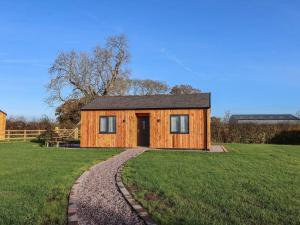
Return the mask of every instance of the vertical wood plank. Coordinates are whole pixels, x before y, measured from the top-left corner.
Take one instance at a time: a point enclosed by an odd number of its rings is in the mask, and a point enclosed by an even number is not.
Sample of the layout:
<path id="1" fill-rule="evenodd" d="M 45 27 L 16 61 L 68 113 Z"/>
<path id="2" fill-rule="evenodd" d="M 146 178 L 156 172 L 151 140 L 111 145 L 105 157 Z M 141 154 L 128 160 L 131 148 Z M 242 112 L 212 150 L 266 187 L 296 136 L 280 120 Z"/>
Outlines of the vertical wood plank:
<path id="1" fill-rule="evenodd" d="M 5 138 L 6 122 L 6 115 L 2 112 L 0 112 L 0 140 L 4 140 Z"/>

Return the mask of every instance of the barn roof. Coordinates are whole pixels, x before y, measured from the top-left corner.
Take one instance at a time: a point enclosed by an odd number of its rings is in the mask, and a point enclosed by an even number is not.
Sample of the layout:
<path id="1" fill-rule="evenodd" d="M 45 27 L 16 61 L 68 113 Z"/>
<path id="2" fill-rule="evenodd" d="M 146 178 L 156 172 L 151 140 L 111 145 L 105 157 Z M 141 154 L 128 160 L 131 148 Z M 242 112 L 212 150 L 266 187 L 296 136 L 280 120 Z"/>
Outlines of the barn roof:
<path id="1" fill-rule="evenodd" d="M 210 108 L 210 93 L 198 93 L 196 94 L 172 95 L 159 95 L 137 96 L 102 96 L 98 97 L 90 103 L 83 107 L 82 110 L 102 110 L 104 109 L 109 110 L 118 109 L 116 110 L 127 109 L 171 109 L 194 108 Z"/>
<path id="2" fill-rule="evenodd" d="M 293 115 L 289 114 L 242 114 L 238 115 L 232 115 L 230 118 L 231 121 L 242 120 L 300 120 L 300 118 L 297 117 Z"/>
<path id="3" fill-rule="evenodd" d="M 4 111 L 0 110 L 0 113 L 2 113 L 6 115 L 7 115 Z"/>

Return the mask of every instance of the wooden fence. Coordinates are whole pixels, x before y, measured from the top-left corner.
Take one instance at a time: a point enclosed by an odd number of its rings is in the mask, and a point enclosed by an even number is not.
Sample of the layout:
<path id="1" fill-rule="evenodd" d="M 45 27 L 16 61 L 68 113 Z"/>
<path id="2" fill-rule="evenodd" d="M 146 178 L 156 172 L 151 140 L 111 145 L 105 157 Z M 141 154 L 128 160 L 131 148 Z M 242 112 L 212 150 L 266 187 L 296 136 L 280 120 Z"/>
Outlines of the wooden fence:
<path id="1" fill-rule="evenodd" d="M 44 132 L 47 130 L 6 130 L 5 135 L 5 141 L 26 141 L 35 139 Z M 75 140 L 79 140 L 80 138 L 80 131 L 78 128 L 72 129 L 63 129 L 55 128 L 54 130 L 60 137 L 65 138 L 71 138 Z"/>

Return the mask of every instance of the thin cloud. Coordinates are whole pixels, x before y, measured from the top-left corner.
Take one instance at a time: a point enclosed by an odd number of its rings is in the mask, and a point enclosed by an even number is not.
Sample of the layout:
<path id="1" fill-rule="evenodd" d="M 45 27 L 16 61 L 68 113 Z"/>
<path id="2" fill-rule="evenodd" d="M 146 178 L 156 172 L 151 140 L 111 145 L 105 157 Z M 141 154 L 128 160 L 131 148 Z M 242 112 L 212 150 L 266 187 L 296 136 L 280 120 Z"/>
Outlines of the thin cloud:
<path id="1" fill-rule="evenodd" d="M 197 72 L 190 67 L 185 64 L 182 60 L 175 55 L 170 53 L 169 52 L 166 48 L 161 48 L 160 51 L 161 54 L 163 55 L 169 60 L 176 64 L 183 69 L 188 72 L 199 77 L 203 78 L 203 74 L 201 74 Z"/>
<path id="2" fill-rule="evenodd" d="M 46 67 L 50 65 L 44 61 L 39 60 L 35 59 L 0 59 L 0 64 L 25 64 L 37 66 Z"/>

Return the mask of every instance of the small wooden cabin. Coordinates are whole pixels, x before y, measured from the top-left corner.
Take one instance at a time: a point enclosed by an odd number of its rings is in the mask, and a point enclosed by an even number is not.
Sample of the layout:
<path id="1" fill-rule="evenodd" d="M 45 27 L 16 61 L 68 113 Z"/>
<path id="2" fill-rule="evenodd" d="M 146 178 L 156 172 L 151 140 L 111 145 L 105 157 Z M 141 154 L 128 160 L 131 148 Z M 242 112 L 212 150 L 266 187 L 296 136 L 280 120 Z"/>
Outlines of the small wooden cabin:
<path id="1" fill-rule="evenodd" d="M 142 96 L 102 96 L 97 98 L 93 101 L 82 108 L 81 113 L 81 147 L 122 147 L 131 148 L 139 146 L 146 146 L 151 148 L 180 149 L 198 149 L 209 150 L 211 145 L 210 136 L 210 93 L 198 93 L 200 94 L 178 95 L 164 95 Z"/>
<path id="2" fill-rule="evenodd" d="M 0 110 L 0 140 L 4 140 L 5 138 L 6 122 L 6 115 L 8 115 L 4 112 Z"/>

